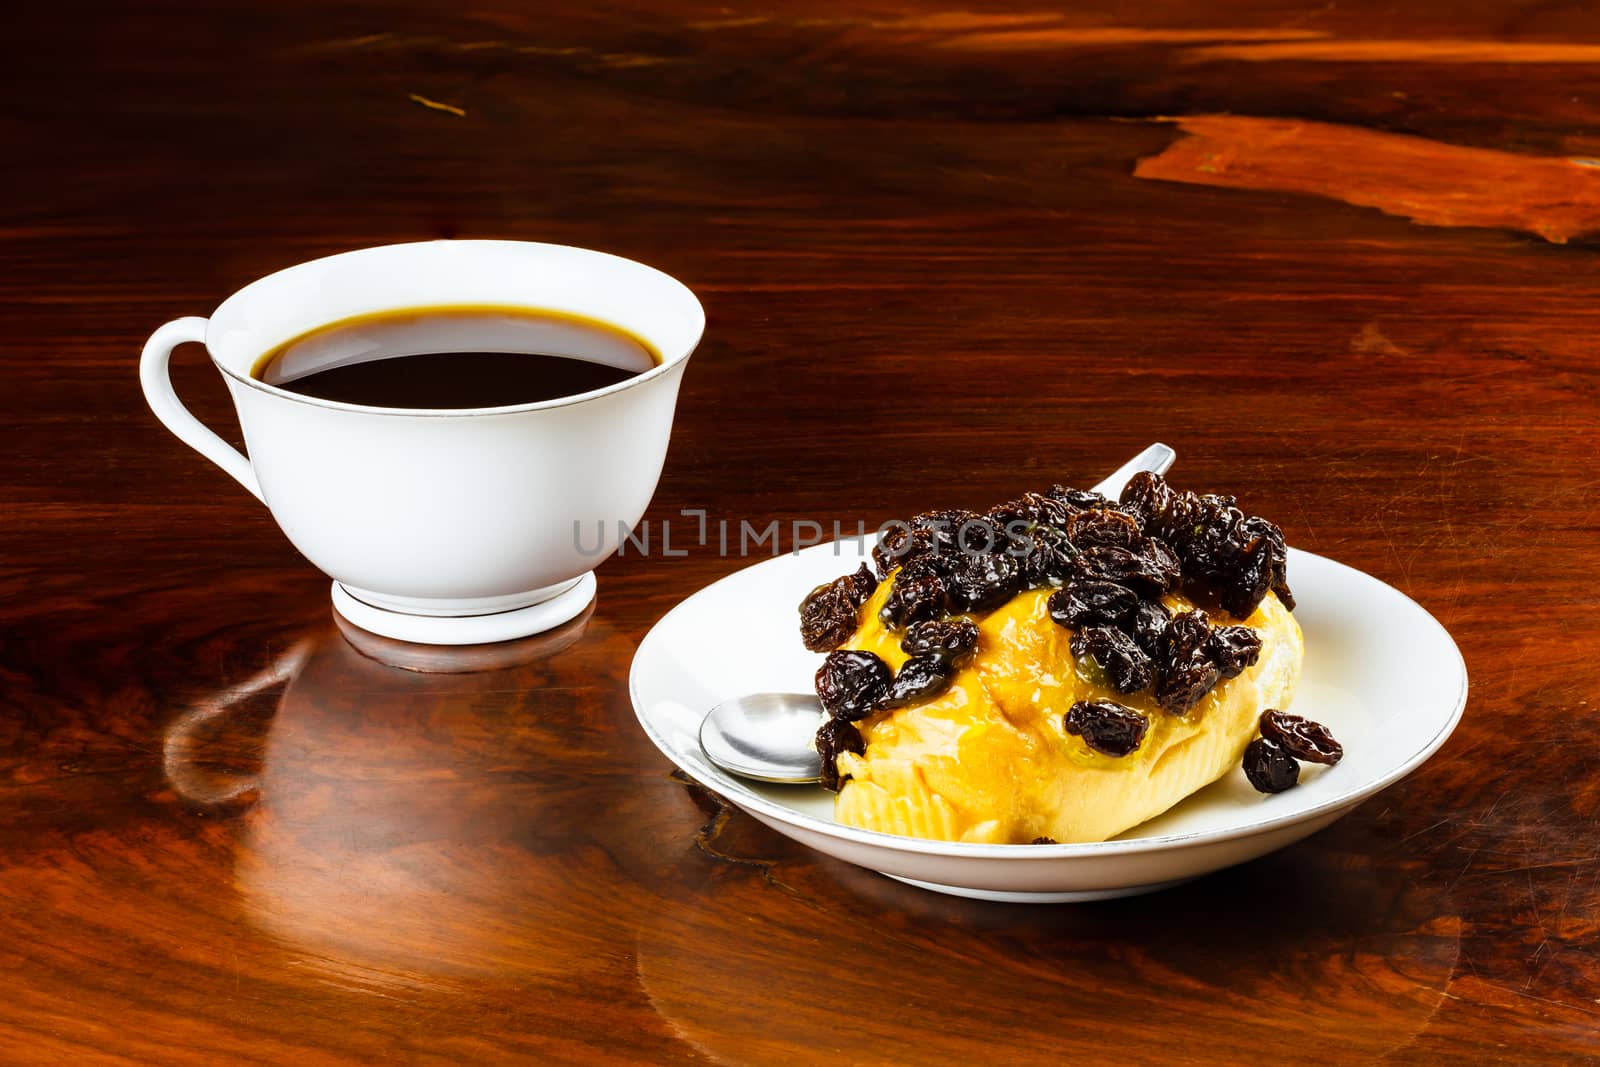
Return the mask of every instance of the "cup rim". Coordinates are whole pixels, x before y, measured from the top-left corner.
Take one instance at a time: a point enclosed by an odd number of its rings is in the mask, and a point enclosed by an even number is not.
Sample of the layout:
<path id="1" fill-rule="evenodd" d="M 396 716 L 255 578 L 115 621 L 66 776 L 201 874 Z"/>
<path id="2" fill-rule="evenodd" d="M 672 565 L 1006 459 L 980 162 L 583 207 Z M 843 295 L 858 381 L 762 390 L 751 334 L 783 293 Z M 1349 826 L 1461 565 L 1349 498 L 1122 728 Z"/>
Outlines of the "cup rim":
<path id="1" fill-rule="evenodd" d="M 401 242 L 369 246 L 303 261 L 258 278 L 226 297 L 207 320 L 206 354 L 220 373 L 239 383 L 274 397 L 311 406 L 367 414 L 433 418 L 456 418 L 512 414 L 567 407 L 614 395 L 646 384 L 678 368 L 693 354 L 704 334 L 706 313 L 694 291 L 672 275 L 633 259 L 581 246 L 507 239 L 441 239 L 428 241 Z M 461 246 L 472 245 L 517 246 L 522 248 L 558 250 L 613 260 L 652 274 L 680 292 L 694 312 L 694 335 L 687 343 L 673 352 L 661 351 L 661 362 L 649 370 L 612 385 L 549 400 L 491 407 L 463 408 L 404 408 L 358 404 L 306 396 L 262 381 L 228 367 L 210 348 L 210 323 L 229 304 L 278 277 L 315 264 L 392 249 L 424 247 L 443 243 Z"/>

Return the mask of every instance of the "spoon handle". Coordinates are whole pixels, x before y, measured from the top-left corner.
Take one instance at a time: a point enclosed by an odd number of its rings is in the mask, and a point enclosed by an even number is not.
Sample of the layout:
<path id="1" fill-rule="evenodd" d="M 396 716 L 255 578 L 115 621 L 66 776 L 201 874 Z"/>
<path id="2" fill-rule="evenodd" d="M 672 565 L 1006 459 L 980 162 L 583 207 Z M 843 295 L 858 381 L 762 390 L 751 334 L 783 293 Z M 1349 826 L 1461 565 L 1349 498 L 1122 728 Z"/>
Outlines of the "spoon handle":
<path id="1" fill-rule="evenodd" d="M 1158 442 L 1152 444 L 1120 467 L 1116 471 L 1093 487 L 1093 491 L 1116 501 L 1122 490 L 1135 474 L 1147 471 L 1157 474 L 1164 474 L 1173 464 L 1176 454 L 1171 447 Z"/>

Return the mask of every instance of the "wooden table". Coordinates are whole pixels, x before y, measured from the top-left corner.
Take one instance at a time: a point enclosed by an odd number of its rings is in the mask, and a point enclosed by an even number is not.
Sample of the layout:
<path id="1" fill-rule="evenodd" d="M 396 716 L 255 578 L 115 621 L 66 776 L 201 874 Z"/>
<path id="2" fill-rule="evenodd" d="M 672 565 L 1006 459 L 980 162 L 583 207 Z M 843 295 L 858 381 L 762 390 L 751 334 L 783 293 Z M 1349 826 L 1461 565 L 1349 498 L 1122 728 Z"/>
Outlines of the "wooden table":
<path id="1" fill-rule="evenodd" d="M 1597 448 L 1600 444 L 1600 18 L 1582 5 L 1180 3 L 1009 6 L 894 3 L 583 5 L 376 3 L 24 4 L 6 16 L 0 322 L 0 1063 L 910 1063 L 1570 1062 L 1600 1057 Z M 635 726 L 624 679 L 637 641 L 676 600 L 747 562 L 710 553 L 607 562 L 593 615 L 502 660 L 409 664 L 334 627 L 326 585 L 251 498 L 158 426 L 136 388 L 136 353 L 148 331 L 280 266 L 351 247 L 436 236 L 526 238 L 600 247 L 660 265 L 701 294 L 711 325 L 687 375 L 673 447 L 650 518 L 705 507 L 713 520 L 876 522 L 936 504 L 982 505 L 1057 480 L 1089 482 L 1152 438 L 1179 448 L 1178 483 L 1237 492 L 1300 546 L 1361 568 L 1413 595 L 1457 637 L 1474 683 L 1465 721 L 1434 761 L 1327 831 L 1275 855 L 1156 896 L 1083 906 L 1007 907 L 938 897 L 811 854 L 675 775 Z M 207 421 L 236 430 L 217 375 L 193 348 L 180 354 L 179 389 Z"/>

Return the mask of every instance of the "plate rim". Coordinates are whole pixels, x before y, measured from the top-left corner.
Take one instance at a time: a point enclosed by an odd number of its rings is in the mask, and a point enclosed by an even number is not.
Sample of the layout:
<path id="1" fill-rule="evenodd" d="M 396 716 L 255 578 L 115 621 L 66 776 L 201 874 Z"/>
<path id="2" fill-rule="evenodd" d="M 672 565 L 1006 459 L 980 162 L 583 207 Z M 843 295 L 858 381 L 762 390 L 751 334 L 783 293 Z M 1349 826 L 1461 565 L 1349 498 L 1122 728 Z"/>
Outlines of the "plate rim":
<path id="1" fill-rule="evenodd" d="M 678 601 L 644 633 L 630 663 L 628 689 L 636 720 L 653 745 L 679 770 L 736 806 L 753 808 L 787 825 L 864 846 L 956 859 L 976 859 L 1026 862 L 1054 859 L 1121 856 L 1217 845 L 1283 829 L 1331 812 L 1348 810 L 1409 775 L 1442 747 L 1462 720 L 1471 686 L 1465 660 L 1451 633 L 1425 608 L 1406 593 L 1372 575 L 1328 557 L 1290 546 L 1290 557 L 1307 557 L 1380 585 L 1414 607 L 1441 636 L 1459 668 L 1459 688 L 1451 711 L 1432 738 L 1391 772 L 1303 811 L 1288 813 L 1243 826 L 1093 842 L 1034 845 L 938 841 L 858 828 L 823 820 L 772 801 L 746 788 L 729 775 L 733 790 L 726 789 L 721 781 L 704 781 L 699 774 L 683 769 L 666 743 L 646 719 L 639 689 L 640 661 L 649 642 L 670 619 L 692 601 L 754 568 L 776 563 L 782 556 L 747 564 L 703 586 Z M 786 554 L 790 559 L 832 548 L 835 544 L 865 542 L 865 537 L 840 538 Z"/>

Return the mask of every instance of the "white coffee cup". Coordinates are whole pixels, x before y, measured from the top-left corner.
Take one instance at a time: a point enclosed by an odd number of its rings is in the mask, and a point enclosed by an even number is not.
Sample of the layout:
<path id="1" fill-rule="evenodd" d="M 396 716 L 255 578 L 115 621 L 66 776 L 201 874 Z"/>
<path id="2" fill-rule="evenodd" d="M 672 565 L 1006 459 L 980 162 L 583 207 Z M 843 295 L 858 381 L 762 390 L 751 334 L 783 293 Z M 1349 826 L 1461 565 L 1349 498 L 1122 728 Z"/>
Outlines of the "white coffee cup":
<path id="1" fill-rule="evenodd" d="M 334 605 L 350 622 L 386 636 L 434 644 L 468 644 L 526 636 L 573 618 L 594 595 L 593 571 L 644 513 L 657 484 L 666 453 L 682 370 L 704 331 L 704 310 L 688 288 L 664 273 L 624 258 L 572 247 L 525 241 L 431 241 L 371 248 L 311 261 L 262 278 L 227 298 L 210 317 L 180 318 L 157 329 L 142 351 L 141 380 L 147 401 L 165 426 L 263 500 L 295 547 L 334 580 Z M 501 305 L 562 312 L 612 324 L 648 343 L 661 357 L 655 368 L 604 389 L 542 402 L 469 410 L 382 409 L 313 398 L 264 383 L 250 373 L 261 356 L 319 326 L 374 312 L 465 305 Z M 234 401 L 249 456 L 239 453 L 200 422 L 178 400 L 167 372 L 171 351 L 183 342 L 204 342 Z"/>

